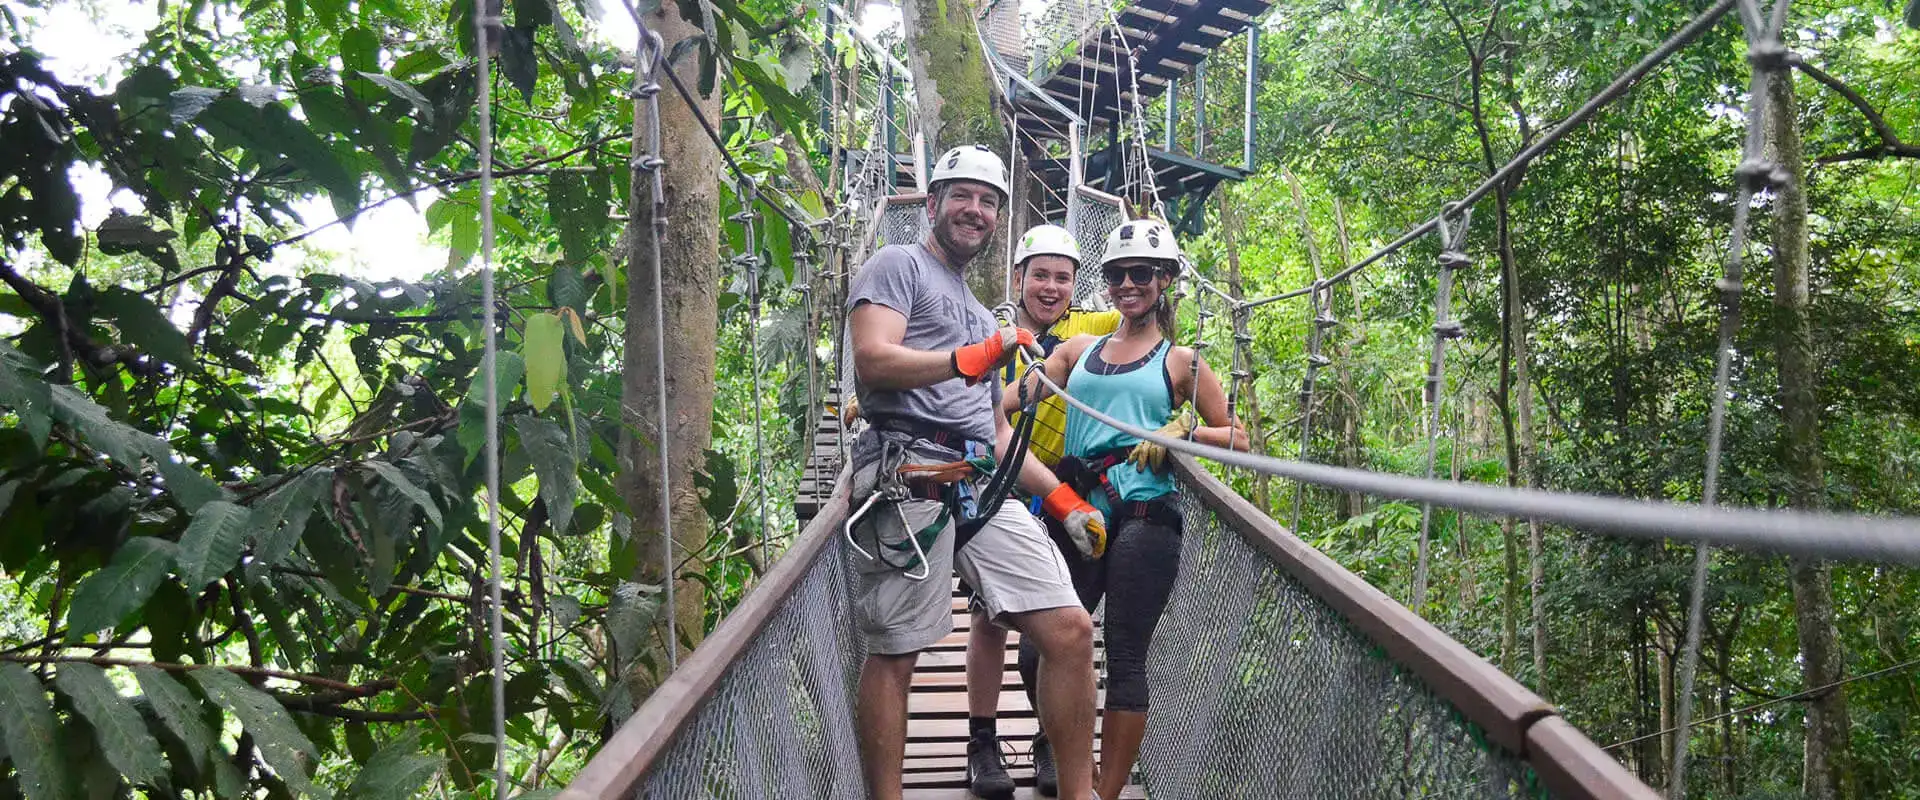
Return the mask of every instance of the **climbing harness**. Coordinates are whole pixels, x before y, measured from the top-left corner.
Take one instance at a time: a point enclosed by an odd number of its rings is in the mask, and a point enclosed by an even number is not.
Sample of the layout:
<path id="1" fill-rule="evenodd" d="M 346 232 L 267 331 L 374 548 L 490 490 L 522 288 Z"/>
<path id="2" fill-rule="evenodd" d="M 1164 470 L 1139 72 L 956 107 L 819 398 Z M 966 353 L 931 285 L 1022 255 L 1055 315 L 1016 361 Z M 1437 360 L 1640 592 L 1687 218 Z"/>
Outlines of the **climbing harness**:
<path id="1" fill-rule="evenodd" d="M 948 431 L 898 417 L 883 417 L 872 421 L 881 452 L 873 464 L 873 487 L 843 525 L 843 536 L 852 547 L 870 562 L 876 560 L 916 581 L 928 578 L 930 570 L 926 553 L 949 523 L 955 523 L 954 552 L 963 548 L 996 513 L 1013 490 L 1030 443 L 1038 402 L 1027 390 L 1024 376 L 1018 383 L 1020 419 L 1014 426 L 1006 460 L 995 459 L 990 445 L 956 436 Z M 890 503 L 907 534 L 902 542 L 884 544 L 875 528 L 875 553 L 861 546 L 853 529 L 880 502 Z M 900 504 L 909 499 L 938 500 L 943 506 L 934 520 L 916 531 L 908 523 Z M 927 463 L 909 463 L 907 458 L 917 452 L 957 452 L 958 459 Z M 1044 361 L 1036 348 L 1029 348 L 1029 372 L 1043 371 Z M 885 550 L 902 552 L 913 550 L 913 558 L 899 564 L 887 557 Z M 987 481 L 976 490 L 971 481 L 983 474 Z M 959 443 L 962 449 L 956 451 L 948 443 Z M 918 576 L 910 571 L 922 566 Z"/>

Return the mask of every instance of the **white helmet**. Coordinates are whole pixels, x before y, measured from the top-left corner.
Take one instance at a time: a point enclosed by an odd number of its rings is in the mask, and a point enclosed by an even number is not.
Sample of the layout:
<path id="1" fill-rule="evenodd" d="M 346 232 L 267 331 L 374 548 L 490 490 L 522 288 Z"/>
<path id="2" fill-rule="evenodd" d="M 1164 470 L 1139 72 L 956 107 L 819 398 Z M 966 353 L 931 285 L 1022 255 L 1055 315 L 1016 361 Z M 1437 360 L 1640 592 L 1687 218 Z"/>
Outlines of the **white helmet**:
<path id="1" fill-rule="evenodd" d="M 938 187 L 941 183 L 951 180 L 972 180 L 990 185 L 999 191 L 1003 199 L 1011 196 L 1003 160 L 992 151 L 981 145 L 966 145 L 951 149 L 934 162 L 930 180 L 930 187 Z"/>
<path id="2" fill-rule="evenodd" d="M 1030 257 L 1038 255 L 1053 255 L 1065 257 L 1072 260 L 1076 268 L 1082 263 L 1082 254 L 1075 238 L 1069 231 L 1059 225 L 1043 224 L 1029 229 L 1019 241 L 1014 253 L 1014 264 L 1023 266 Z"/>
<path id="3" fill-rule="evenodd" d="M 1181 252 L 1172 232 L 1164 222 L 1156 219 L 1142 219 L 1123 222 L 1109 235 L 1102 259 L 1101 266 L 1123 259 L 1136 258 L 1166 261 L 1168 271 L 1177 276 L 1183 260 Z"/>

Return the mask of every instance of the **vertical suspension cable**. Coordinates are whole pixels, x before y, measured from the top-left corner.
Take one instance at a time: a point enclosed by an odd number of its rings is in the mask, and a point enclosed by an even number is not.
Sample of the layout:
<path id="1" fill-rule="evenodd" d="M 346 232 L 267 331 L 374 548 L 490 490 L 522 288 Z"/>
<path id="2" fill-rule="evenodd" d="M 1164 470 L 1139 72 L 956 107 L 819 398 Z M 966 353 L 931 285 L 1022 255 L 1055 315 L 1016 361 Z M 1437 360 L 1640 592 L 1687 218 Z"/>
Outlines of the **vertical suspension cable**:
<path id="1" fill-rule="evenodd" d="M 1196 288 L 1194 294 L 1198 306 L 1195 341 L 1192 346 L 1194 352 L 1189 371 L 1189 396 L 1188 401 L 1195 411 L 1195 424 L 1189 427 L 1186 435 L 1187 441 L 1193 441 L 1199 425 L 1197 410 L 1198 377 L 1200 365 L 1204 352 L 1209 346 L 1205 339 L 1206 325 L 1214 313 L 1207 309 L 1206 293 L 1199 285 L 1200 277 L 1195 273 L 1192 279 Z M 1170 348 L 1173 343 L 1169 342 Z"/>
<path id="2" fill-rule="evenodd" d="M 492 68 L 486 55 L 492 27 L 501 23 L 499 17 L 475 12 L 477 67 L 478 150 L 480 179 L 481 262 L 482 304 L 484 311 L 483 336 L 484 409 L 485 441 L 484 468 L 487 494 L 488 558 L 490 572 L 488 618 L 490 645 L 494 751 L 494 795 L 498 800 L 508 797 L 505 724 L 505 664 L 502 601 L 500 479 L 498 395 L 496 290 L 492 259 L 495 237 L 493 210 L 493 145 L 490 84 Z"/>
<path id="3" fill-rule="evenodd" d="M 1317 404 L 1315 392 L 1318 370 L 1332 362 L 1321 351 L 1326 331 L 1338 324 L 1331 312 L 1332 287 L 1328 283 L 1324 288 L 1324 299 L 1319 285 L 1309 296 L 1314 315 L 1310 322 L 1307 343 L 1306 366 L 1300 391 L 1301 417 L 1299 460 L 1308 462 L 1312 433 L 1312 425 Z M 1303 509 L 1305 483 L 1295 480 L 1289 530 L 1297 534 Z"/>
<path id="4" fill-rule="evenodd" d="M 1762 14 L 1758 0 L 1740 0 L 1738 8 L 1749 46 L 1750 90 L 1741 162 L 1735 172 L 1737 187 L 1732 225 L 1723 277 L 1714 284 L 1721 306 L 1714 387 L 1709 422 L 1707 454 L 1702 491 L 1702 505 L 1716 505 L 1730 379 L 1733 339 L 1740 325 L 1740 303 L 1743 287 L 1743 257 L 1747 242 L 1750 207 L 1755 193 L 1791 180 L 1777 164 L 1765 160 L 1769 84 L 1775 73 L 1786 68 L 1788 53 L 1781 37 L 1789 4 L 1788 0 L 1775 0 L 1769 17 Z M 1678 706 L 1676 716 L 1669 795 L 1676 800 L 1685 796 L 1694 685 L 1699 658 L 1711 549 L 1704 541 L 1696 542 L 1685 643 L 1677 680 Z"/>
<path id="5" fill-rule="evenodd" d="M 669 430 L 666 382 L 664 287 L 661 242 L 666 228 L 663 171 L 666 162 L 660 157 L 661 137 L 658 72 L 664 64 L 664 44 L 660 35 L 641 24 L 641 40 L 636 62 L 635 102 L 644 102 L 647 108 L 646 152 L 635 156 L 636 167 L 649 173 L 651 197 L 649 255 L 652 267 L 653 314 L 656 327 L 655 339 L 657 424 L 656 439 L 663 568 L 663 589 L 669 670 L 677 669 L 677 632 L 676 571 L 672 517 Z"/>
<path id="6" fill-rule="evenodd" d="M 737 258 L 738 265 L 747 272 L 749 296 L 749 351 L 754 399 L 753 425 L 755 446 L 754 462 L 762 570 L 768 568 L 770 552 L 767 519 L 767 498 L 764 437 L 763 432 L 763 398 L 761 357 L 759 345 L 762 307 L 761 266 L 757 221 L 757 188 L 751 180 L 742 178 L 739 191 L 743 210 L 734 216 L 743 226 L 747 251 Z"/>
<path id="7" fill-rule="evenodd" d="M 1228 419 L 1238 419 L 1238 395 L 1242 383 L 1252 380 L 1250 347 L 1253 341 L 1248 325 L 1251 311 L 1236 301 L 1230 305 L 1231 330 L 1233 342 L 1232 361 L 1229 374 L 1231 379 L 1229 386 L 1227 401 Z M 1228 450 L 1234 448 L 1230 438 Z M 1252 449 L 1251 440 L 1249 436 L 1249 453 Z"/>
<path id="8" fill-rule="evenodd" d="M 1438 434 L 1441 422 L 1441 404 L 1445 378 L 1445 358 L 1447 342 L 1464 334 L 1461 324 L 1449 316 L 1454 272 L 1471 264 L 1464 251 L 1467 230 L 1471 217 L 1471 208 L 1449 203 L 1437 218 L 1443 248 L 1437 259 L 1438 268 L 1431 361 L 1426 379 L 1425 396 L 1428 405 L 1425 477 L 1430 480 L 1434 477 Z M 1432 502 L 1423 502 L 1415 574 L 1409 607 L 1418 615 L 1426 598 L 1429 568 Z M 1449 217 L 1456 217 L 1456 224 L 1449 226 Z"/>

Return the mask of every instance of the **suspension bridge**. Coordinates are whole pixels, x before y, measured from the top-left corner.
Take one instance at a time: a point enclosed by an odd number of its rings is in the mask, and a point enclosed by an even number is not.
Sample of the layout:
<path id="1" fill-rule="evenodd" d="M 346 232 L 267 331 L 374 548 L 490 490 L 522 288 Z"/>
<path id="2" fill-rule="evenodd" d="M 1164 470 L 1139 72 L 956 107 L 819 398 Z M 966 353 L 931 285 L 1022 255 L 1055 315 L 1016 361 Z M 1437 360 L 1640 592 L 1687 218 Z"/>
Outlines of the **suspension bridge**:
<path id="1" fill-rule="evenodd" d="M 1709 547 L 1736 547 L 1820 557 L 1920 564 L 1920 521 L 1827 514 L 1730 510 L 1713 506 L 1751 197 L 1780 178 L 1765 160 L 1765 130 L 1754 124 L 1745 141 L 1722 281 L 1719 362 L 1705 462 L 1705 503 L 1688 506 L 1434 480 L 1433 453 L 1439 418 L 1430 419 L 1425 478 L 1364 472 L 1170 440 L 1104 417 L 1063 391 L 1067 401 L 1101 421 L 1172 449 L 1185 526 L 1179 583 L 1156 632 L 1147 667 L 1154 701 L 1131 796 L 1160 798 L 1399 797 L 1651 798 L 1656 794 L 1525 686 L 1305 542 L 1232 491 L 1205 463 L 1423 505 L 1414 607 L 1423 591 L 1433 507 L 1558 523 L 1605 535 L 1693 541 L 1699 552 L 1682 670 L 1673 780 L 1683 787 L 1691 684 Z M 562 793 L 564 798 L 864 798 L 853 711 L 854 686 L 865 651 L 849 604 L 855 572 L 840 538 L 850 512 L 839 392 L 852 390 L 844 354 L 836 354 L 836 375 L 809 375 L 811 446 L 796 508 L 804 527 L 757 587 L 656 690 Z M 1219 46 L 1237 37 L 1253 64 L 1264 0 L 1133 0 L 1115 9 L 1103 0 L 1056 0 L 1023 21 L 1018 0 L 998 0 L 980 19 L 980 35 L 1004 98 L 1016 179 L 1013 223 L 1063 220 L 1096 264 L 1105 235 L 1138 204 L 1195 232 L 1209 192 L 1252 171 L 1254 69 L 1243 82 L 1245 113 L 1238 164 L 1208 160 L 1229 147 L 1206 140 L 1206 125 L 1177 142 L 1182 90 L 1195 111 L 1208 107 L 1205 64 Z M 1762 119 L 1767 85 L 1789 61 L 1780 37 L 1787 1 L 1718 0 L 1459 201 L 1339 273 L 1273 297 L 1237 299 L 1196 274 L 1185 289 L 1206 317 L 1225 312 L 1233 323 L 1233 375 L 1250 371 L 1245 321 L 1251 313 L 1305 297 L 1310 329 L 1301 398 L 1303 435 L 1311 427 L 1322 331 L 1334 326 L 1326 290 L 1430 234 L 1440 239 L 1427 404 L 1437 416 L 1449 342 L 1462 332 L 1449 313 L 1452 275 L 1473 263 L 1464 248 L 1473 205 L 1714 25 L 1738 24 L 1747 36 L 1754 77 L 1746 120 Z M 851 84 L 835 73 L 828 119 L 838 202 L 806 292 L 815 325 L 841 340 L 838 306 L 850 274 L 878 247 L 923 236 L 927 146 L 899 63 L 886 47 L 861 39 L 874 56 Z M 955 634 L 921 657 L 910 704 L 906 797 L 926 800 L 963 798 L 965 608 L 955 599 Z M 1022 750 L 1035 729 L 1022 693 L 1002 691 L 1002 734 Z M 658 110 L 659 39 L 642 49 L 640 101 Z M 659 208 L 658 131 L 636 144 L 636 164 L 655 170 L 654 201 Z M 1149 139 L 1143 108 L 1150 99 L 1164 98 L 1163 135 Z M 1096 271 L 1082 269 L 1078 300 L 1097 303 Z M 1014 688 L 1013 636 L 1003 688 Z"/>

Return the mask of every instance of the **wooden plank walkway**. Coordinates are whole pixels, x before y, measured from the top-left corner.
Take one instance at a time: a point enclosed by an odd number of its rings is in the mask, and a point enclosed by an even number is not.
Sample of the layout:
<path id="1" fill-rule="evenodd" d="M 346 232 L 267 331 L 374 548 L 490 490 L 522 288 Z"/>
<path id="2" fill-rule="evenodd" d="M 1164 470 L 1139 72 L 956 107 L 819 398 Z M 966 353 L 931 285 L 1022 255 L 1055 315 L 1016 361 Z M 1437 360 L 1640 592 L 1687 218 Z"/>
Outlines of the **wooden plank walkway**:
<path id="1" fill-rule="evenodd" d="M 968 734 L 968 714 L 965 681 L 965 649 L 971 621 L 955 579 L 952 609 L 955 631 L 920 656 L 909 699 L 909 719 L 904 774 L 905 800 L 972 800 L 965 783 L 965 745 Z M 1009 751 L 1008 768 L 1019 787 L 1015 800 L 1036 799 L 1030 753 L 1038 722 L 1023 690 L 1017 669 L 1019 634 L 1011 631 L 1008 638 L 998 711 L 998 733 Z M 1096 669 L 1103 667 L 1104 653 L 1096 626 Z M 1145 794 L 1136 787 L 1130 787 L 1124 798 L 1145 798 Z"/>

